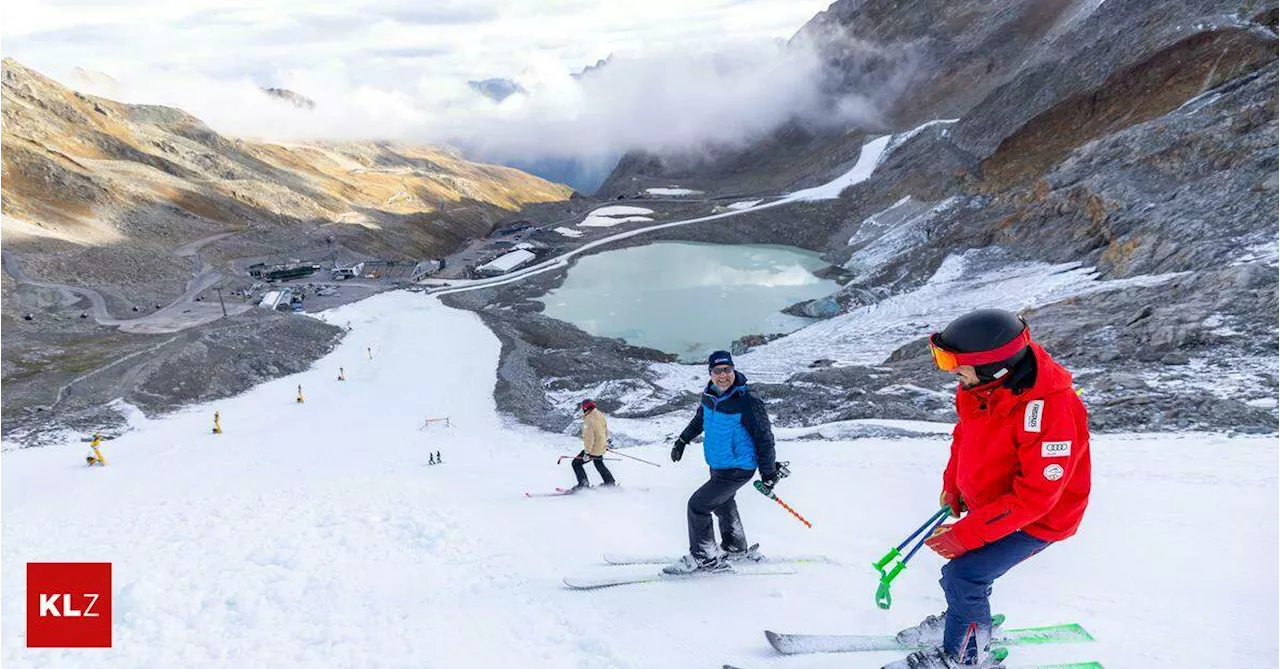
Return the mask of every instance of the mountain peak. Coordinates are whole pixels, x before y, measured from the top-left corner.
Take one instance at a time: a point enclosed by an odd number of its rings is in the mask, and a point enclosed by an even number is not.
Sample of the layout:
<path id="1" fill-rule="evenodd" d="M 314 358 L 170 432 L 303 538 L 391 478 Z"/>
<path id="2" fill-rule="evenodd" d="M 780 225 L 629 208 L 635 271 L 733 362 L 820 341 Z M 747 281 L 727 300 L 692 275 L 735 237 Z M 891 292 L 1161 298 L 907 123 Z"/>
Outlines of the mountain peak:
<path id="1" fill-rule="evenodd" d="M 272 87 L 262 87 L 261 90 L 268 95 L 279 100 L 287 102 L 300 109 L 313 110 L 316 106 L 315 101 L 294 91 L 288 89 Z"/>
<path id="2" fill-rule="evenodd" d="M 528 92 L 520 84 L 512 80 L 503 78 L 488 78 L 490 79 L 468 81 L 468 85 L 474 90 L 495 101 L 500 103 L 510 96 L 517 94 L 524 94 Z"/>

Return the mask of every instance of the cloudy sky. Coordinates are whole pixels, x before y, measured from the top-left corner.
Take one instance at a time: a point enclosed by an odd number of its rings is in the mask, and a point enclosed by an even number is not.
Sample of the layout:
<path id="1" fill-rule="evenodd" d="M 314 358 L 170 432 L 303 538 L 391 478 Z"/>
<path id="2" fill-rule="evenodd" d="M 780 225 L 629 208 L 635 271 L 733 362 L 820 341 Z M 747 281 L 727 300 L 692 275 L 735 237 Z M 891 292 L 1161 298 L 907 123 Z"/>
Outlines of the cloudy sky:
<path id="1" fill-rule="evenodd" d="M 127 101 L 178 105 L 225 133 L 270 139 L 343 138 L 409 139 L 484 144 L 508 153 L 578 155 L 641 148 L 670 149 L 705 140 L 733 141 L 759 132 L 815 104 L 817 58 L 805 50 L 780 46 L 830 0 L 478 0 L 434 2 L 371 0 L 364 2 L 226 1 L 100 3 L 89 0 L 6 1 L 0 29 L 0 52 L 74 87 Z M 476 94 L 467 80 L 505 77 L 519 82 L 527 92 L 498 103 Z M 318 102 L 314 112 L 300 111 L 260 94 L 258 86 L 288 87 Z M 615 59 L 596 76 L 576 80 L 569 75 L 612 54 Z M 108 74 L 113 80 L 86 81 L 70 75 L 75 67 Z"/>

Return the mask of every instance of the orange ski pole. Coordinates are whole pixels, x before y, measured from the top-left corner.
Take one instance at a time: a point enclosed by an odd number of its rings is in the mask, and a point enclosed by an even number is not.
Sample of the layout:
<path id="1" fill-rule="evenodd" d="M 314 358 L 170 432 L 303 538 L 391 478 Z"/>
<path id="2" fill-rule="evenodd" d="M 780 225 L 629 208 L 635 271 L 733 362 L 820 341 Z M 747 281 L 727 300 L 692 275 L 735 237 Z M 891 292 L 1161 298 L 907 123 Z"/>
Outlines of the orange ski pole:
<path id="1" fill-rule="evenodd" d="M 807 527 L 811 528 L 812 524 L 806 519 L 786 503 L 765 487 L 762 481 L 756 481 L 754 484 L 755 488 L 762 494 L 776 502 L 788 512 Z"/>

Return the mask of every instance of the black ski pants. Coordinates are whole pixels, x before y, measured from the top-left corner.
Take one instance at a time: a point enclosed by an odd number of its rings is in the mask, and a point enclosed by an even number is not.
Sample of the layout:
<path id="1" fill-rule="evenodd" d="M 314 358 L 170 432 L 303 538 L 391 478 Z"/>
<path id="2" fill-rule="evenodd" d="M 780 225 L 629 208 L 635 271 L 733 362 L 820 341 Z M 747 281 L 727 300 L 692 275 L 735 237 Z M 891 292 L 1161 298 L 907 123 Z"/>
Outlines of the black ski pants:
<path id="1" fill-rule="evenodd" d="M 712 518 L 713 512 L 718 520 L 721 537 L 720 548 L 724 550 L 745 550 L 748 546 L 735 499 L 736 491 L 750 481 L 756 470 L 732 469 L 711 469 L 709 480 L 693 493 L 688 502 L 687 512 L 690 554 L 701 561 L 718 554 Z"/>
<path id="2" fill-rule="evenodd" d="M 584 462 L 588 456 L 584 450 L 570 462 L 578 483 L 584 486 L 588 485 L 588 481 L 584 466 Z M 603 483 L 610 484 L 615 482 L 614 478 L 601 457 L 596 456 L 592 456 L 594 465 L 603 479 Z"/>

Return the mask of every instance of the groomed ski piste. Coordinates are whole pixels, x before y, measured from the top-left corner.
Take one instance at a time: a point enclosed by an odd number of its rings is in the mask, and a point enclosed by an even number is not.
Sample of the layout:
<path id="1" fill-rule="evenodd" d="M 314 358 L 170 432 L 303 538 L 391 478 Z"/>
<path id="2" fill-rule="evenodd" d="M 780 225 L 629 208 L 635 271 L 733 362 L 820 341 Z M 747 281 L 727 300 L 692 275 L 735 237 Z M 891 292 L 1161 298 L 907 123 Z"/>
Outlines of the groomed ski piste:
<path id="1" fill-rule="evenodd" d="M 780 656 L 766 642 L 762 630 L 811 634 L 887 634 L 943 609 L 936 556 L 922 551 L 894 584 L 894 607 L 884 612 L 872 603 L 877 579 L 869 563 L 934 510 L 949 425 L 892 423 L 924 435 L 908 439 L 798 439 L 810 430 L 779 430 L 778 452 L 794 470 L 776 492 L 815 524 L 810 530 L 748 487 L 738 495 L 748 535 L 766 554 L 821 555 L 832 561 L 795 563 L 796 574 L 706 578 L 574 592 L 562 578 L 655 573 L 656 565 L 608 566 L 603 554 L 681 554 L 685 549 L 684 502 L 707 474 L 695 445 L 678 465 L 668 461 L 669 439 L 685 413 L 651 421 L 613 420 L 610 427 L 646 444 L 623 452 L 664 465 L 610 462 L 624 490 L 528 499 L 523 495 L 572 483 L 570 468 L 555 458 L 580 450 L 580 439 L 508 424 L 492 399 L 500 343 L 474 314 L 443 307 L 435 297 L 390 293 L 323 313 L 324 320 L 352 327 L 343 344 L 306 372 L 261 385 L 241 395 L 156 420 L 136 419 L 133 430 L 102 445 L 108 467 L 86 468 L 81 442 L 3 454 L 3 662 L 6 667 L 715 667 L 878 667 L 902 653 Z M 1112 667 L 1270 667 L 1277 656 L 1276 439 L 1272 437 L 1131 434 L 1094 437 L 1094 493 L 1080 534 L 1011 572 L 997 584 L 993 602 L 1014 627 L 1080 622 L 1096 637 L 1095 643 L 1013 648 L 1010 667 L 1090 660 Z M 25 563 L 32 561 L 111 561 L 115 606 L 113 648 L 97 650 L 25 649 Z M 224 434 L 210 434 L 213 411 L 220 411 Z M 445 463 L 424 467 L 437 449 Z M 307 401 L 294 401 L 300 383 Z"/>

